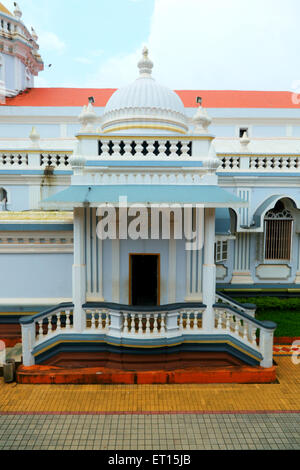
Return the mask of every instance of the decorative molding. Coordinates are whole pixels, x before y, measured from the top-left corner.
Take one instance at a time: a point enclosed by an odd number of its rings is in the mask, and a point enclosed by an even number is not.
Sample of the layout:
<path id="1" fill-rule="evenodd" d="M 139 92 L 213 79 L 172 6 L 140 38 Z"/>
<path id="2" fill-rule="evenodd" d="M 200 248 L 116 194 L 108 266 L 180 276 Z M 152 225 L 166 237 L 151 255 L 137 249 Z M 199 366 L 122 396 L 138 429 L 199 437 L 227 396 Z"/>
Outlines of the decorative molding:
<path id="1" fill-rule="evenodd" d="M 271 280 L 277 280 L 275 279 L 282 280 L 282 279 L 286 280 L 290 277 L 291 273 L 291 268 L 289 265 L 285 264 L 280 264 L 276 265 L 274 264 L 268 265 L 264 265 L 262 264 L 256 267 L 256 275 L 259 279 L 266 280 L 266 279 Z"/>
<path id="2" fill-rule="evenodd" d="M 13 297 L 15 298 L 0 298 L 0 306 L 10 307 L 10 306 L 14 307 L 37 306 L 47 306 L 51 307 L 54 305 L 58 305 L 62 303 L 67 303 L 72 302 L 72 298 L 17 298 Z M 26 316 L 26 312 L 24 312 L 25 314 Z"/>
<path id="3" fill-rule="evenodd" d="M 69 224 L 73 223 L 73 212 L 61 211 L 62 212 L 55 211 L 51 212 L 43 211 L 38 211 L 14 212 L 10 212 L 4 211 L 6 212 L 0 212 L 0 223 L 4 223 L 6 222 L 10 223 L 13 221 L 16 223 L 20 222 L 22 223 L 25 221 L 30 221 L 34 223 L 39 222 L 49 222 L 54 223 L 56 222 Z"/>
<path id="4" fill-rule="evenodd" d="M 0 253 L 73 253 L 73 232 L 61 232 L 57 233 L 49 232 L 44 232 L 0 232 Z"/>
<path id="5" fill-rule="evenodd" d="M 231 280 L 231 284 L 254 284 L 254 282 L 250 271 L 246 272 L 233 272 L 232 278 Z"/>
<path id="6" fill-rule="evenodd" d="M 221 264 L 217 264 L 216 266 L 216 270 L 217 280 L 224 280 L 226 277 L 228 272 L 228 268 L 225 265 Z"/>

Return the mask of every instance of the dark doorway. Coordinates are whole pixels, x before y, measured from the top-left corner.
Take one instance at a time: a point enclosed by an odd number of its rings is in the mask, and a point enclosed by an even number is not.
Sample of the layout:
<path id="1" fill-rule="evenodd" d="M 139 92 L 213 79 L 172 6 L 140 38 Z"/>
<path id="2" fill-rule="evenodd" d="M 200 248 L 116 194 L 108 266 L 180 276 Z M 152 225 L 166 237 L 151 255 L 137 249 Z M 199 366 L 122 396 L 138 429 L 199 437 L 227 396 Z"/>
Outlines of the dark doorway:
<path id="1" fill-rule="evenodd" d="M 160 259 L 159 255 L 130 255 L 130 304 L 136 306 L 154 306 L 159 305 L 160 301 L 159 296 L 159 287 L 160 265 Z"/>

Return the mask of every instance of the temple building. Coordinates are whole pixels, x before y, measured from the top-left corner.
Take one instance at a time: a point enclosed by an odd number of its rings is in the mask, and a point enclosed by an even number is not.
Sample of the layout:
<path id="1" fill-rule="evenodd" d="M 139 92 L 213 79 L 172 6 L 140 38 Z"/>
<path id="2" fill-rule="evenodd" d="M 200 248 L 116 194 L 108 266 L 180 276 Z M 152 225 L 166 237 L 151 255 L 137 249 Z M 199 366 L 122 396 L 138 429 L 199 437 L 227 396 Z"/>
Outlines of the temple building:
<path id="1" fill-rule="evenodd" d="M 300 172 L 300 99 L 288 92 L 171 90 L 159 84 L 153 77 L 153 64 L 145 47 L 139 62 L 137 80 L 119 90 L 34 88 L 34 77 L 43 67 L 34 30 L 30 33 L 21 20 L 22 13 L 17 5 L 13 15 L 0 3 L 0 75 L 3 93 L 0 111 L 0 338 L 12 345 L 22 339 L 24 371 L 32 366 L 85 367 L 97 366 L 135 370 L 152 370 L 213 365 L 239 368 L 246 366 L 263 372 L 261 380 L 274 380 L 272 349 L 275 324 L 256 320 L 254 305 L 240 304 L 229 295 L 266 291 L 298 292 L 300 287 Z"/>

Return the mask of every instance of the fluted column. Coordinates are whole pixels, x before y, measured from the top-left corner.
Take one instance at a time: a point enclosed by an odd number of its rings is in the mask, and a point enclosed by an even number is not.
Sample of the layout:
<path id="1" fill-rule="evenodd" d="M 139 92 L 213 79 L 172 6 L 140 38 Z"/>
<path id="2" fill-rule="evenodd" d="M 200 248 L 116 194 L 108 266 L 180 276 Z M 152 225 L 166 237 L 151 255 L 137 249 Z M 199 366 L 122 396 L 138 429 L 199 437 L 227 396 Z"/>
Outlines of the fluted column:
<path id="1" fill-rule="evenodd" d="M 86 276 L 85 253 L 84 245 L 85 241 L 84 211 L 83 208 L 74 208 L 74 253 L 73 276 L 73 292 L 74 314 L 73 318 L 74 324 L 74 331 L 79 332 L 83 331 L 86 325 L 85 314 L 82 306 L 86 301 Z"/>
<path id="2" fill-rule="evenodd" d="M 211 332 L 214 328 L 214 312 L 213 305 L 215 304 L 216 290 L 216 269 L 214 256 L 215 236 L 215 208 L 206 208 L 204 214 L 204 253 L 203 276 L 203 303 L 207 306 L 205 311 L 203 314 L 203 330 L 206 332 Z"/>

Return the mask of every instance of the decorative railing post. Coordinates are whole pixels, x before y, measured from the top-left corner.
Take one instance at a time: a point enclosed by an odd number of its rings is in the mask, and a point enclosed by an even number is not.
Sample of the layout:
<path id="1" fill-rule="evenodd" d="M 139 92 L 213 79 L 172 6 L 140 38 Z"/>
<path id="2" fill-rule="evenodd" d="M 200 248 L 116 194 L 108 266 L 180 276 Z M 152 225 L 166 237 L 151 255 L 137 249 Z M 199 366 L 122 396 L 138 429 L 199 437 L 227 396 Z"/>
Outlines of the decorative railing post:
<path id="1" fill-rule="evenodd" d="M 240 167 L 239 165 L 240 170 L 249 170 L 250 168 L 250 156 L 248 155 L 244 155 L 240 157 Z"/>
<path id="2" fill-rule="evenodd" d="M 26 366 L 31 366 L 35 364 L 35 360 L 33 355 L 32 353 L 33 345 L 35 338 L 35 324 L 34 322 L 27 324 L 22 323 L 22 319 L 21 321 L 22 329 L 22 345 L 23 365 Z"/>
<path id="3" fill-rule="evenodd" d="M 121 336 L 121 334 L 123 327 L 123 317 L 122 313 L 118 312 L 111 311 L 110 314 L 110 320 L 111 318 L 109 329 L 109 334 L 112 336 L 117 336 L 117 337 Z"/>
<path id="4" fill-rule="evenodd" d="M 262 368 L 269 368 L 273 366 L 273 346 L 274 332 L 276 328 L 276 324 L 272 322 L 264 322 L 265 326 L 269 327 L 268 328 L 268 329 L 261 328 L 260 335 L 260 348 L 263 359 L 260 364 Z"/>
<path id="5" fill-rule="evenodd" d="M 179 331 L 178 316 L 178 312 L 169 312 L 168 314 L 167 312 L 166 323 L 166 332 L 168 333 L 175 334 Z"/>
<path id="6" fill-rule="evenodd" d="M 42 152 L 35 150 L 29 150 L 28 153 L 28 168 L 31 169 L 40 169 L 41 165 L 41 158 L 40 153 Z"/>

